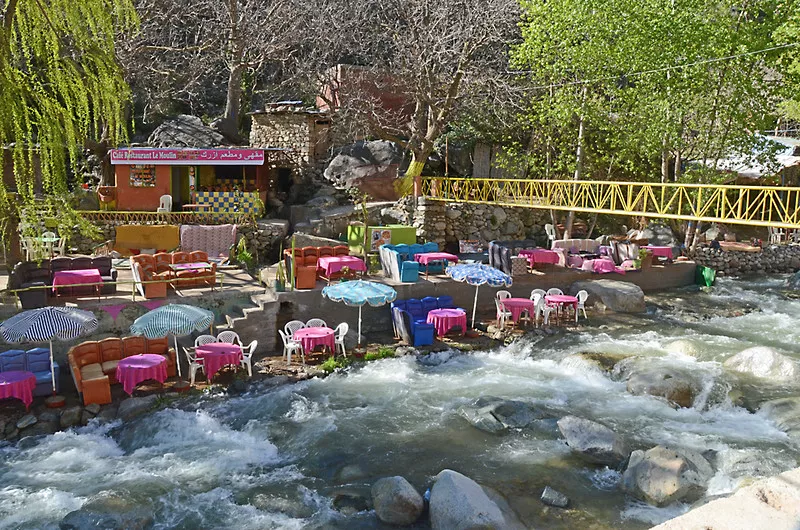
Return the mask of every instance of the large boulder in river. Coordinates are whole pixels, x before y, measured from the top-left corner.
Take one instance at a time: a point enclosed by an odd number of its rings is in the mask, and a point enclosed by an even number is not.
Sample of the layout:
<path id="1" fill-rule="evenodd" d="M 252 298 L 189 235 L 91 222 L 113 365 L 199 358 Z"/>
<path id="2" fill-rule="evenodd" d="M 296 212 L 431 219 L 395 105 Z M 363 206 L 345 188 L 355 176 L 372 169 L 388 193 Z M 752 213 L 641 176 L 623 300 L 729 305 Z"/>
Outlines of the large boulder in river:
<path id="1" fill-rule="evenodd" d="M 664 506 L 680 500 L 690 501 L 697 500 L 705 491 L 708 482 L 714 473 L 710 464 L 702 455 L 690 450 L 674 449 L 663 446 L 657 446 L 645 451 L 637 450 L 632 453 L 622 479 L 622 488 L 629 494 L 655 506 Z"/>
<path id="2" fill-rule="evenodd" d="M 432 530 L 500 530 L 522 528 L 514 514 L 503 510 L 477 482 L 453 470 L 445 469 L 438 474 L 431 490 L 429 513 Z"/>
<path id="3" fill-rule="evenodd" d="M 547 413 L 525 402 L 514 400 L 506 400 L 496 397 L 486 396 L 478 399 L 469 405 L 462 406 L 459 410 L 459 414 L 475 427 L 481 430 L 495 434 L 503 432 L 509 428 L 525 428 L 539 420 L 549 417 Z"/>
<path id="4" fill-rule="evenodd" d="M 424 507 L 424 502 L 422 497 L 414 487 L 402 476 L 395 476 L 380 479 L 374 483 L 371 489 L 371 493 L 376 516 L 383 522 L 394 525 L 405 526 L 413 524 L 422 514 Z"/>
<path id="5" fill-rule="evenodd" d="M 773 382 L 792 383 L 800 381 L 800 367 L 797 362 L 777 352 L 772 348 L 764 346 L 757 346 L 745 350 L 724 361 L 725 367 L 738 372 L 768 379 Z"/>
<path id="6" fill-rule="evenodd" d="M 800 396 L 792 396 L 794 397 L 779 398 L 762 403 L 757 414 L 766 416 L 773 420 L 779 428 L 791 436 L 796 438 L 800 438 Z"/>
<path id="7" fill-rule="evenodd" d="M 785 284 L 785 287 L 792 290 L 800 290 L 800 271 L 795 273 L 789 278 L 788 278 Z"/>
<path id="8" fill-rule="evenodd" d="M 679 241 L 670 227 L 665 225 L 655 223 L 651 223 L 643 230 L 632 230 L 628 232 L 628 236 L 632 239 L 647 239 L 649 244 L 659 246 L 675 246 L 679 245 Z"/>
<path id="9" fill-rule="evenodd" d="M 628 376 L 626 388 L 632 395 L 650 395 L 664 398 L 669 402 L 680 407 L 688 408 L 692 407 L 695 397 L 701 390 L 701 384 L 685 374 L 675 369 L 657 364 L 648 364 L 641 362 L 636 364 Z"/>
<path id="10" fill-rule="evenodd" d="M 566 440 L 567 445 L 579 456 L 587 462 L 611 466 L 615 466 L 623 462 L 628 455 L 625 445 L 613 430 L 599 423 L 586 419 L 573 416 L 565 416 L 557 422 L 558 428 Z"/>
<path id="11" fill-rule="evenodd" d="M 403 159 L 403 152 L 397 144 L 387 141 L 377 140 L 375 141 L 359 141 L 340 149 L 338 153 L 325 170 L 324 177 L 340 189 L 357 188 L 362 192 L 367 193 L 373 200 L 396 200 L 398 196 L 394 188 L 394 182 L 398 175 L 399 169 Z"/>
<path id="12" fill-rule="evenodd" d="M 575 282 L 570 288 L 570 292 L 574 295 L 580 290 L 586 290 L 589 294 L 588 305 L 593 305 L 599 301 L 609 310 L 622 313 L 641 313 L 646 311 L 644 296 L 642 289 L 636 284 L 621 281 L 601 279 Z"/>
<path id="13" fill-rule="evenodd" d="M 80 509 L 68 513 L 59 524 L 60 530 L 83 530 L 91 528 L 110 530 L 145 530 L 153 527 L 154 521 L 153 514 L 148 508 L 138 505 L 133 501 L 119 495 L 108 493 L 100 493 L 85 503 Z"/>

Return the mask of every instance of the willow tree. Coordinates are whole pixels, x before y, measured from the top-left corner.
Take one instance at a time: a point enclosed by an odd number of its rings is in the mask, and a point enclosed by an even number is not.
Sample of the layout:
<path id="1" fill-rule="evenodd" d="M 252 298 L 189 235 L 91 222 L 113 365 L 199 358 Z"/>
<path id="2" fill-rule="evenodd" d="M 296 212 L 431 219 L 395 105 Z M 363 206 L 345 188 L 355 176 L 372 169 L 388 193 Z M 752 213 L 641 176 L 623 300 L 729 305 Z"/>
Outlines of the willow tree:
<path id="1" fill-rule="evenodd" d="M 68 172 L 75 168 L 85 140 L 103 135 L 113 144 L 125 135 L 124 109 L 129 99 L 129 90 L 115 61 L 115 36 L 136 26 L 136 15 L 130 0 L 4 0 L 0 32 L 0 142 L 3 149 L 3 162 L 12 164 L 17 194 L 10 194 L 5 182 L 0 181 L 0 220 L 7 221 L 18 214 L 31 222 L 45 214 L 57 217 L 61 226 L 78 221 L 69 214 L 68 189 Z"/>

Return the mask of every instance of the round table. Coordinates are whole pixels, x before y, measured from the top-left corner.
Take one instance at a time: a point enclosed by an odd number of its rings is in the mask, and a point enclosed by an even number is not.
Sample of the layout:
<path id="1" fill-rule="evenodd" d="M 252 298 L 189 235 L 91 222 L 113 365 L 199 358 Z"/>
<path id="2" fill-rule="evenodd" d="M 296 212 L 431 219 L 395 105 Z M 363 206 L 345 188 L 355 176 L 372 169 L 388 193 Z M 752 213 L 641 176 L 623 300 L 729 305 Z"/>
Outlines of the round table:
<path id="1" fill-rule="evenodd" d="M 528 311 L 529 315 L 533 315 L 535 307 L 533 301 L 527 298 L 507 298 L 503 300 L 500 300 L 501 306 L 511 313 L 512 322 L 516 323 L 524 311 Z"/>
<path id="2" fill-rule="evenodd" d="M 33 400 L 32 393 L 36 385 L 36 377 L 32 372 L 26 371 L 8 371 L 6 372 L 0 372 L 0 398 L 12 398 L 20 399 L 25 405 L 27 410 Z"/>
<path id="3" fill-rule="evenodd" d="M 452 328 L 457 326 L 461 328 L 461 335 L 465 334 L 467 323 L 466 313 L 464 310 L 455 308 L 445 308 L 441 309 L 435 309 L 428 312 L 427 319 L 427 323 L 434 325 L 437 336 L 443 336 L 449 332 Z"/>
<path id="4" fill-rule="evenodd" d="M 122 383 L 124 391 L 128 394 L 131 395 L 138 384 L 143 381 L 153 379 L 163 384 L 167 377 L 167 360 L 165 356 L 156 354 L 139 354 L 127 357 L 119 361 L 116 371 L 116 378 L 118 382 Z"/>
<path id="5" fill-rule="evenodd" d="M 236 344 L 215 342 L 196 347 L 195 353 L 198 360 L 202 359 L 203 369 L 209 382 L 214 376 L 223 366 L 229 365 L 240 366 L 242 355 L 242 347 Z"/>
<path id="6" fill-rule="evenodd" d="M 545 300 L 548 304 L 553 305 L 572 305 L 574 309 L 577 309 L 578 301 L 577 297 L 568 295 L 546 295 Z"/>
<path id="7" fill-rule="evenodd" d="M 329 348 L 331 352 L 335 352 L 335 333 L 333 329 L 326 327 L 307 327 L 295 331 L 292 338 L 300 343 L 304 353 L 309 353 L 319 346 L 323 345 Z"/>

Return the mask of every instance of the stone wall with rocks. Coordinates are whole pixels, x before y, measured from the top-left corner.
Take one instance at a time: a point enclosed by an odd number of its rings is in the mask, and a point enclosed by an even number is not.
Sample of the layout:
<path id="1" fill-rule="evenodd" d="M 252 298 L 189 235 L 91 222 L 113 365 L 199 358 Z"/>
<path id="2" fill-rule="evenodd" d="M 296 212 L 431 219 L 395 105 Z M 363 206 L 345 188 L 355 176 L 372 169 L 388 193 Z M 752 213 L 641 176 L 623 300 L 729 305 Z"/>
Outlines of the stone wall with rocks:
<path id="1" fill-rule="evenodd" d="M 490 240 L 529 239 L 539 239 L 541 245 L 546 245 L 547 241 L 543 225 L 550 221 L 548 212 L 525 208 L 518 208 L 478 204 L 450 203 L 430 200 L 424 197 L 419 197 L 416 210 L 413 209 L 413 199 L 407 197 L 398 201 L 393 207 L 385 209 L 382 213 L 384 218 L 392 222 L 412 225 L 416 227 L 418 237 L 424 240 L 436 242 L 441 246 L 457 244 L 459 240 L 479 240 L 486 245 Z"/>
<path id="2" fill-rule="evenodd" d="M 704 246 L 698 248 L 690 255 L 697 264 L 716 269 L 718 276 L 725 276 L 755 273 L 779 273 L 794 272 L 800 269 L 800 245 L 772 245 L 766 246 L 759 252 L 725 251 Z"/>

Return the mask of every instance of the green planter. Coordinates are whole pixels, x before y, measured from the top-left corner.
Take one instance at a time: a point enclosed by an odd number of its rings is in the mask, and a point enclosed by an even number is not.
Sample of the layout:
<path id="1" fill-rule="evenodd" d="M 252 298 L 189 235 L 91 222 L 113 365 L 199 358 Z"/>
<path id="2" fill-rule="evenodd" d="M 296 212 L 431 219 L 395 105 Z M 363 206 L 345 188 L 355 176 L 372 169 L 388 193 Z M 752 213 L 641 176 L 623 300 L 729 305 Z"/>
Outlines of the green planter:
<path id="1" fill-rule="evenodd" d="M 275 280 L 273 284 L 275 292 L 285 292 L 285 283 L 281 281 Z"/>

